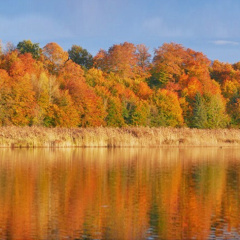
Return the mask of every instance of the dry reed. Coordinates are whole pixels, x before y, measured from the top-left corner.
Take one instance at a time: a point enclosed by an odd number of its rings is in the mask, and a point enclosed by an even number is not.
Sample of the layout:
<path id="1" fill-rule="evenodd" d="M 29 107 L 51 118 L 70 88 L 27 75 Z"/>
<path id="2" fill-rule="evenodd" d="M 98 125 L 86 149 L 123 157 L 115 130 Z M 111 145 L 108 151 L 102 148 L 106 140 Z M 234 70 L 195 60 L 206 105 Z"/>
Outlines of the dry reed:
<path id="1" fill-rule="evenodd" d="M 215 146 L 219 147 L 230 146 L 240 146 L 240 130 L 236 129 L 226 129 L 206 130 L 183 128 L 160 128 L 138 127 L 114 128 L 106 128 L 102 127 L 94 128 L 54 128 L 32 127 L 2 127 L 0 130 L 0 147 L 4 147 L 21 148 L 25 147 L 29 148 L 42 147 L 104 147 L 150 147 L 173 146 Z"/>

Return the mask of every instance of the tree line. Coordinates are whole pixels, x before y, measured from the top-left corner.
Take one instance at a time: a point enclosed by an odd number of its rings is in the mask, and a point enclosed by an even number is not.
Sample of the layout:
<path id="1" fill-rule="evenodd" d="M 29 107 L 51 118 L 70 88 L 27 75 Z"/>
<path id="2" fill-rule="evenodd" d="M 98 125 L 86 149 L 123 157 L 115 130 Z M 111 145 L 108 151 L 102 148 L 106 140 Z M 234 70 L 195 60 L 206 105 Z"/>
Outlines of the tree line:
<path id="1" fill-rule="evenodd" d="M 0 47 L 0 126 L 7 126 L 11 125 L 22 126 L 72 127 L 107 126 L 117 127 L 128 126 L 144 126 L 157 127 L 162 126 L 204 128 L 211 128 L 240 127 L 240 62 L 234 64 L 224 63 L 217 60 L 212 62 L 204 54 L 175 43 L 165 43 L 154 51 L 154 56 L 149 53 L 149 49 L 143 44 L 136 45 L 126 42 L 114 45 L 106 51 L 102 49 L 94 56 L 81 46 L 73 45 L 67 52 L 56 43 L 52 42 L 41 48 L 38 43 L 32 43 L 29 39 L 18 43 L 16 47 L 11 44 L 7 44 L 6 48 Z"/>

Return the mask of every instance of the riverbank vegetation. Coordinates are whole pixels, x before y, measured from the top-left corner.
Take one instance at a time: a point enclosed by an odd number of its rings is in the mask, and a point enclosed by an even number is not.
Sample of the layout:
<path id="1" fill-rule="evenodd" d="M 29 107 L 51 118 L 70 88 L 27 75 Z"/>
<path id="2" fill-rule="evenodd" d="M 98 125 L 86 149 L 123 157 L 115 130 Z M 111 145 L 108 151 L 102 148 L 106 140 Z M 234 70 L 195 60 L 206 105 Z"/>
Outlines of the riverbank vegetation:
<path id="1" fill-rule="evenodd" d="M 161 128 L 137 127 L 109 128 L 103 127 L 81 128 L 55 128 L 33 127 L 14 127 L 4 127 L 0 128 L 0 147 L 23 148 L 29 148 L 46 147 L 50 148 L 61 147 L 107 147 L 111 148 L 116 147 L 139 147 L 143 148 L 150 147 L 179 146 L 190 146 L 217 147 L 240 146 L 240 130 L 236 129 L 200 129 L 178 128 Z"/>
<path id="2" fill-rule="evenodd" d="M 239 128 L 240 124 L 240 62 L 233 64 L 223 63 L 216 60 L 212 62 L 202 53 L 186 48 L 179 44 L 171 43 L 166 43 L 155 50 L 154 57 L 150 55 L 147 47 L 143 44 L 137 45 L 130 43 L 115 44 L 107 50 L 101 50 L 94 56 L 80 46 L 74 45 L 67 53 L 56 43 L 49 43 L 41 49 L 37 43 L 33 43 L 29 40 L 24 40 L 15 47 L 10 44 L 1 49 L 0 64 L 0 126 L 32 126 L 55 127 L 97 127 L 101 126 L 114 127 L 139 126 L 158 127 L 184 127 L 209 129 L 214 128 Z"/>

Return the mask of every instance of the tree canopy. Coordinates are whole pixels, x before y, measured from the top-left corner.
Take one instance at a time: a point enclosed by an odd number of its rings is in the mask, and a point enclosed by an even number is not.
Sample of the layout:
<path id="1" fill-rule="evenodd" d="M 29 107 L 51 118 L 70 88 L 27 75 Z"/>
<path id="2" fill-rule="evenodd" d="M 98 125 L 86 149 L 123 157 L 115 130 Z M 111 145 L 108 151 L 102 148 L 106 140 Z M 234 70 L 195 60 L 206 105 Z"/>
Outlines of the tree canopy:
<path id="1" fill-rule="evenodd" d="M 240 127 L 240 64 L 221 63 L 219 60 L 211 61 L 203 54 L 176 43 L 165 43 L 156 49 L 152 59 L 148 48 L 143 44 L 136 45 L 128 42 L 113 45 L 107 50 L 100 49 L 94 57 L 85 49 L 78 45 L 73 45 L 67 52 L 55 42 L 48 43 L 41 49 L 38 43 L 32 43 L 30 39 L 19 42 L 16 48 L 1 49 L 0 62 L 0 126 L 15 125 L 19 126 L 30 125 L 40 125 L 48 127 L 62 126 L 67 127 L 110 126 L 118 127 L 127 126 L 161 126 L 207 128 Z"/>
<path id="2" fill-rule="evenodd" d="M 88 69 L 90 69 L 93 65 L 93 58 L 91 54 L 85 49 L 84 49 L 80 46 L 76 45 L 72 45 L 71 49 L 69 51 L 68 49 L 69 58 L 74 62 L 78 64 L 82 67 Z"/>
<path id="3" fill-rule="evenodd" d="M 41 52 L 41 48 L 40 48 L 38 43 L 32 43 L 31 40 L 24 40 L 20 42 L 19 42 L 17 46 L 17 48 L 21 54 L 27 53 L 31 53 L 32 57 L 35 59 L 39 59 Z"/>

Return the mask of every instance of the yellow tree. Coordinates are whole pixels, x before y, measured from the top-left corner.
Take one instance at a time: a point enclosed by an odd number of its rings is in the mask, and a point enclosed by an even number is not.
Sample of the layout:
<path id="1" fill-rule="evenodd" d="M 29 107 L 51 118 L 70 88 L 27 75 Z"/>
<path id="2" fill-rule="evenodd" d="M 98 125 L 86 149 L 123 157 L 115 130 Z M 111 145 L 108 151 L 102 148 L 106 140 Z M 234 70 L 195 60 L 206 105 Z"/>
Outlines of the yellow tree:
<path id="1" fill-rule="evenodd" d="M 182 126 L 184 122 L 182 112 L 183 114 L 182 108 L 181 108 L 177 94 L 168 90 L 163 89 L 159 89 L 153 98 L 153 105 L 151 113 L 152 117 L 151 121 L 151 125 L 156 126 L 170 126 L 174 127 L 178 126 Z"/>

